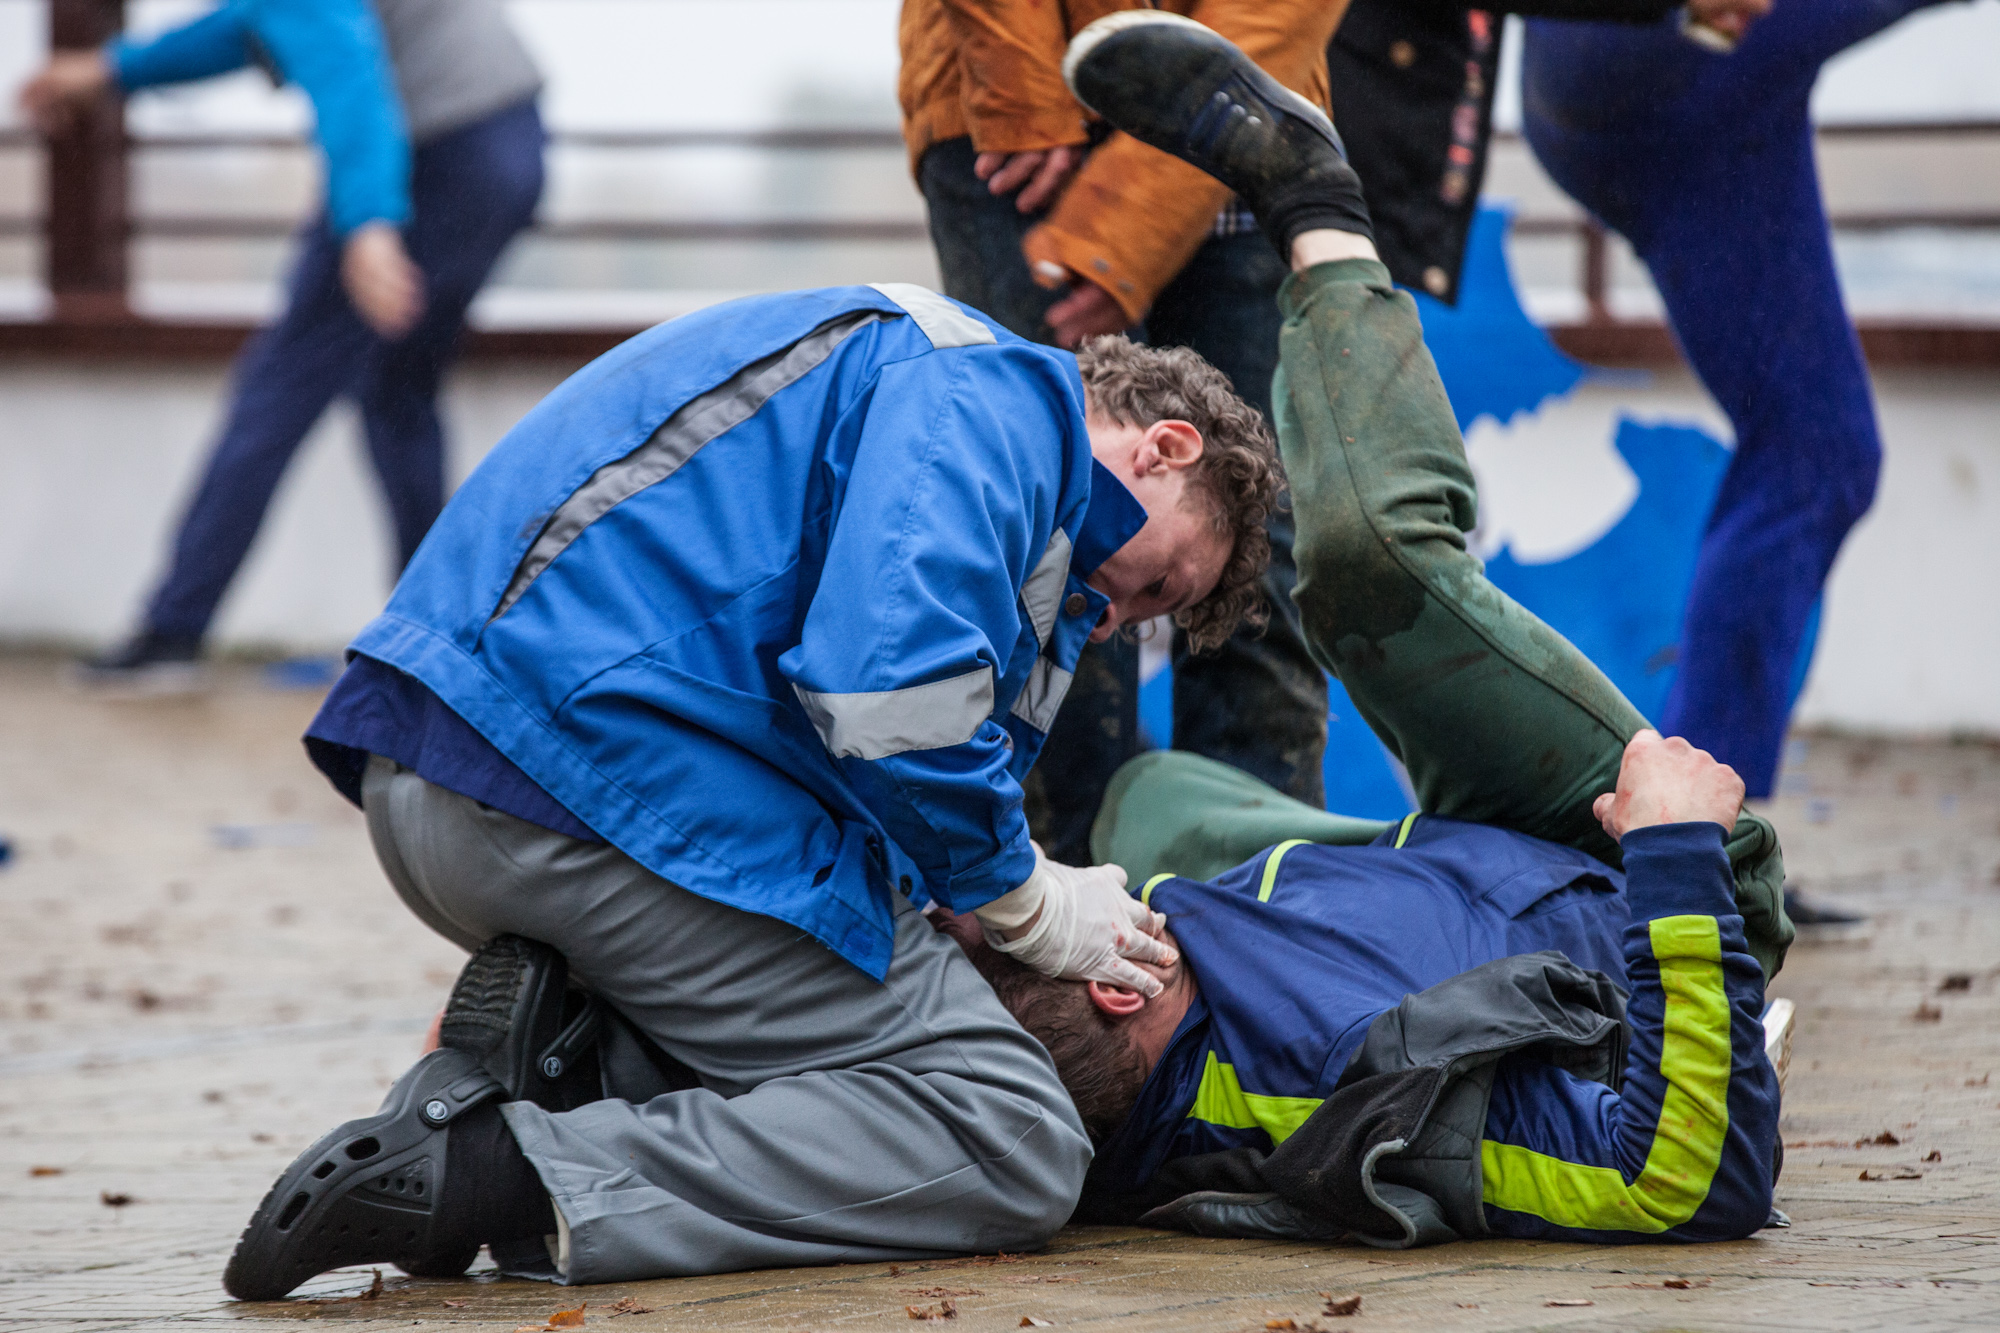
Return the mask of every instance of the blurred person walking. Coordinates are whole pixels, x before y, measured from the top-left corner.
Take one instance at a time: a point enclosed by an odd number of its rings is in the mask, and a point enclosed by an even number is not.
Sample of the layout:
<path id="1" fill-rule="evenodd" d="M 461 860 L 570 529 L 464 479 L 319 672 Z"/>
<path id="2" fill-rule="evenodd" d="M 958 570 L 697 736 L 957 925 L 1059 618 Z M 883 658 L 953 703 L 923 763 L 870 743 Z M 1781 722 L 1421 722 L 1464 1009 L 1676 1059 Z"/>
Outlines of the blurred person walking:
<path id="1" fill-rule="evenodd" d="M 1659 727 L 1711 752 L 1742 775 L 1752 799 L 1772 793 L 1806 628 L 1843 538 L 1873 503 L 1881 450 L 1867 368 L 1841 295 L 1815 163 L 1808 99 L 1824 62 L 1935 0 L 1782 0 L 1727 54 L 1686 41 L 1670 19 L 1639 28 L 1532 20 L 1524 53 L 1525 135 L 1541 163 L 1566 191 L 1630 242 L 1651 273 L 1682 351 L 1734 426 L 1735 452 L 1710 515 L 1685 612 L 1676 674 Z"/>
<path id="2" fill-rule="evenodd" d="M 978 309 L 1021 336 L 1074 349 L 1090 337 L 1132 329 L 1154 346 L 1188 346 L 1227 375 L 1237 393 L 1269 419 L 1280 326 L 1276 295 L 1287 271 L 1240 203 L 1211 177 L 1097 121 L 1066 90 L 1060 69 L 1069 38 L 1098 17 L 1153 7 L 1135 0 L 905 0 L 900 22 L 902 124 L 914 174 L 925 197 L 946 293 Z M 1328 696 L 1325 678 L 1306 651 L 1290 594 L 1295 581 L 1291 517 L 1281 510 L 1268 523 L 1273 553 L 1264 584 L 1270 622 L 1241 630 L 1215 652 L 1195 655 L 1178 629 L 1172 642 L 1174 747 L 1226 762 L 1311 805 L 1321 805 Z M 1087 649 L 1039 763 L 1027 778 L 1027 808 L 1038 840 L 1058 862 L 1089 864 L 1088 834 L 1112 772 L 1139 752 L 1137 644 L 1123 637 Z M 1346 0 L 1166 0 L 1157 7 L 1193 17 L 1236 42 L 1283 84 L 1326 106 L 1325 48 Z"/>
<path id="3" fill-rule="evenodd" d="M 301 231 L 283 316 L 251 341 L 237 361 L 228 420 L 179 527 L 168 569 L 131 640 L 84 666 L 81 677 L 94 686 L 140 693 L 174 693 L 198 687 L 203 643 L 219 604 L 254 540 L 279 480 L 304 437 L 334 398 L 346 393 L 360 409 L 370 455 L 384 487 L 403 565 L 412 556 L 444 502 L 444 447 L 435 398 L 471 302 L 507 243 L 529 223 L 542 190 L 544 132 L 536 105 L 542 77 L 495 0 L 228 0 L 204 16 L 145 41 L 120 36 L 99 51 L 59 52 L 20 91 L 21 104 L 45 129 L 59 126 L 75 106 L 111 86 L 125 92 L 212 77 L 255 64 L 310 98 L 326 173 L 325 205 Z"/>

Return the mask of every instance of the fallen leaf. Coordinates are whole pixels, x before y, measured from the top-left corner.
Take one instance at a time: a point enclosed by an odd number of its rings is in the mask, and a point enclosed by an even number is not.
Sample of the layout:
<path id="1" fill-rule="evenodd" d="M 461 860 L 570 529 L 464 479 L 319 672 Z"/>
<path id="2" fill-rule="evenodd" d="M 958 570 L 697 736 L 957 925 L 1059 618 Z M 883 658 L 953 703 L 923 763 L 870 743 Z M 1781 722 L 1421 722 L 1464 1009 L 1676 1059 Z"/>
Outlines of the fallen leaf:
<path id="1" fill-rule="evenodd" d="M 1266 1330 L 1297 1330 L 1298 1326 L 1295 1320 L 1290 1318 L 1267 1320 L 1264 1326 Z"/>
<path id="2" fill-rule="evenodd" d="M 441 1303 L 448 1308 L 463 1308 L 471 1303 L 466 1300 L 458 1300 L 446 1299 Z"/>
<path id="3" fill-rule="evenodd" d="M 1079 1278 L 1068 1276 L 1039 1275 L 1005 1277 L 1003 1280 L 1008 1283 L 1020 1285 L 1073 1283 L 1080 1282 Z"/>
<path id="4" fill-rule="evenodd" d="M 1031 1328 L 1050 1327 L 1054 1326 L 1053 1321 L 1046 1320 L 1033 1316 L 1024 1316 L 1016 1327 L 1025 1328 Z"/>
<path id="5" fill-rule="evenodd" d="M 553 1329 L 582 1327 L 585 1323 L 585 1312 L 588 1303 L 586 1302 L 573 1309 L 560 1309 L 549 1317 L 546 1327 Z"/>
<path id="6" fill-rule="evenodd" d="M 908 1296 L 931 1299 L 967 1296 L 979 1296 L 985 1294 L 977 1289 L 955 1289 L 943 1287 L 931 1287 L 918 1289 L 903 1289 L 900 1294 Z"/>
<path id="7" fill-rule="evenodd" d="M 642 1314 L 652 1312 L 652 1308 L 644 1306 L 635 1298 L 628 1296 L 613 1303 L 609 1308 L 609 1313 L 613 1316 Z"/>
<path id="8" fill-rule="evenodd" d="M 1922 1173 L 1906 1170 L 1900 1170 L 1893 1173 L 1871 1172 L 1865 1169 L 1859 1173 L 1858 1179 L 1862 1181 L 1907 1180 L 1917 1180 L 1923 1178 Z"/>
<path id="9" fill-rule="evenodd" d="M 1939 1022 L 1944 1014 L 1941 1008 L 1931 1004 L 1927 1001 L 1922 1001 L 1910 1017 L 1915 1022 Z"/>
<path id="10" fill-rule="evenodd" d="M 381 1297 L 384 1290 L 384 1283 L 381 1270 L 375 1269 L 373 1273 L 373 1279 L 369 1288 L 358 1296 L 358 1300 L 373 1300 Z"/>
<path id="11" fill-rule="evenodd" d="M 100 1198 L 103 1205 L 113 1208 L 122 1208 L 135 1202 L 134 1196 L 121 1192 L 101 1191 Z"/>
<path id="12" fill-rule="evenodd" d="M 1473 1310 L 1477 1310 L 1483 1308 L 1475 1303 L 1458 1303 L 1456 1308 Z"/>
<path id="13" fill-rule="evenodd" d="M 1987 1086 L 1990 1081 L 1990 1071 L 1977 1079 L 1969 1078 L 1965 1080 L 1964 1086 L 1969 1087 L 1980 1087 Z"/>
<path id="14" fill-rule="evenodd" d="M 1871 1146 L 1899 1146 L 1902 1141 L 1890 1131 L 1886 1129 L 1872 1138 L 1857 1139 L 1852 1146 L 1858 1147 Z"/>
<path id="15" fill-rule="evenodd" d="M 49 1177 L 64 1174 L 64 1168 L 52 1166 L 37 1165 L 31 1167 L 28 1174 L 32 1177 Z"/>
<path id="16" fill-rule="evenodd" d="M 1942 1154 L 1940 1150 L 1933 1149 L 1921 1159 L 1925 1162 L 1943 1162 Z"/>
<path id="17" fill-rule="evenodd" d="M 906 1312 L 909 1318 L 913 1320 L 932 1322 L 947 1320 L 956 1318 L 958 1313 L 954 1299 L 945 1298 L 933 1306 L 906 1306 Z"/>
<path id="18" fill-rule="evenodd" d="M 1586 1299 L 1551 1299 L 1545 1301 L 1545 1307 L 1585 1307 L 1594 1305 L 1593 1301 Z"/>
<path id="19" fill-rule="evenodd" d="M 1337 1317 L 1349 1317 L 1359 1313 L 1362 1303 L 1362 1297 L 1357 1295 L 1335 1298 L 1329 1294 L 1321 1292 L 1325 1305 L 1322 1314 Z"/>
<path id="20" fill-rule="evenodd" d="M 1970 973 L 1952 973 L 1943 978 L 1938 988 L 1939 993 L 1960 992 L 1971 991 L 1974 978 Z"/>

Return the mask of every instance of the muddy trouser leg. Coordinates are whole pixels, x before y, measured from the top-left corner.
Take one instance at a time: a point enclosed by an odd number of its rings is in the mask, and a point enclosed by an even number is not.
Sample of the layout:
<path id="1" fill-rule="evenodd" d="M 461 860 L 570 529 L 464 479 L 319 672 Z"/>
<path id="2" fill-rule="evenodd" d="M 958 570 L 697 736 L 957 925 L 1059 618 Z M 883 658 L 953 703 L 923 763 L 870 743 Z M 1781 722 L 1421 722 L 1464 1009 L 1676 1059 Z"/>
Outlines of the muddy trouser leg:
<path id="1" fill-rule="evenodd" d="M 391 883 L 425 923 L 467 948 L 506 932 L 545 942 L 565 954 L 573 975 L 701 1077 L 703 1086 L 636 1104 L 610 1099 L 558 1114 L 518 1102 L 503 1113 L 560 1212 L 568 1234 L 567 1281 L 584 1283 L 1040 1246 L 1072 1211 L 1092 1152 L 1046 1052 L 1013 1020 L 956 945 L 898 898 L 893 962 L 880 985 L 792 925 L 711 902 L 658 877 L 609 845 L 586 843 L 498 812 L 375 757 L 362 793 L 371 835 Z"/>
<path id="2" fill-rule="evenodd" d="M 1317 266 L 1290 279 L 1280 299 L 1286 317 L 1275 396 L 1280 444 L 1290 478 L 1297 524 L 1298 600 L 1306 639 L 1317 659 L 1341 680 L 1361 716 L 1406 767 L 1424 812 L 1506 827 L 1578 848 L 1616 866 L 1621 853 L 1591 814 L 1592 798 L 1615 787 L 1625 741 L 1648 723 L 1578 649 L 1488 582 L 1464 539 L 1477 517 L 1475 489 L 1451 408 L 1426 348 L 1413 300 L 1393 288 L 1385 268 L 1370 260 Z M 1745 813 L 1727 841 L 1751 948 L 1768 976 L 1775 973 L 1793 932 L 1781 909 L 1782 864 L 1775 834 L 1763 818 Z"/>

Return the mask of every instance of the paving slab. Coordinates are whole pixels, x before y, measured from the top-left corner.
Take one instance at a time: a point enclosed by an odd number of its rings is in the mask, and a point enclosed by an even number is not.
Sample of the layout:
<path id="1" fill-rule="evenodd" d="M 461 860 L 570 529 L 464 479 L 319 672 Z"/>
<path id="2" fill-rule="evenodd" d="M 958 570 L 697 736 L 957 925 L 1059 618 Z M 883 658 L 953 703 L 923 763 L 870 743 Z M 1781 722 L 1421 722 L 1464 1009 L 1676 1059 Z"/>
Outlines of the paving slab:
<path id="1" fill-rule="evenodd" d="M 0 1333 L 87 1333 L 220 1324 L 249 1333 L 294 1331 L 302 1321 L 515 1332 L 581 1306 L 586 1330 L 990 1330 L 1039 1327 L 1252 1333 L 1256 1330 L 1895 1330 L 2000 1328 L 2000 929 L 2000 745 L 1809 735 L 1794 738 L 1780 795 L 1764 807 L 1780 826 L 1792 871 L 1812 889 L 1873 916 L 1865 941 L 1797 949 L 1773 989 L 1800 1006 L 1783 1126 L 1788 1158 L 1778 1200 L 1796 1225 L 1733 1244 L 1691 1247 L 1476 1242 L 1392 1255 L 1357 1247 L 1205 1240 L 1135 1229 L 1069 1228 L 1041 1253 L 782 1271 L 568 1289 L 480 1272 L 449 1282 L 352 1269 L 317 1278 L 289 1302 L 249 1305 L 226 1300 L 218 1277 L 241 1224 L 290 1157 L 336 1122 L 369 1111 L 410 1059 L 461 958 L 406 914 L 376 869 L 359 816 L 309 769 L 297 740 L 319 696 L 267 688 L 256 666 L 225 667 L 203 701 L 116 705 L 67 692 L 56 660 L 17 654 L 0 658 L 0 833 L 13 847 L 0 881 Z M 1326 1297 L 1362 1297 L 1357 1314 L 1325 1314 Z"/>

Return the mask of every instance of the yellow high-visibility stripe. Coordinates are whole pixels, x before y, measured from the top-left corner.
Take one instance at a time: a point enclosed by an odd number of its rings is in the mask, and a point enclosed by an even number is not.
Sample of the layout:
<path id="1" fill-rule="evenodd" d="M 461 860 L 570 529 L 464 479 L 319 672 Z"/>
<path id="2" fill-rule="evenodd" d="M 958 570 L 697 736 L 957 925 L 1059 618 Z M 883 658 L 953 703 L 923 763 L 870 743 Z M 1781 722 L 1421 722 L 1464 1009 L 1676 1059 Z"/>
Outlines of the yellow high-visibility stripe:
<path id="1" fill-rule="evenodd" d="M 1262 875 L 1258 897 L 1259 903 L 1268 902 L 1274 889 L 1280 864 L 1284 856 L 1291 848 L 1308 844 L 1308 839 L 1291 839 L 1279 843 L 1273 847 L 1267 855 Z"/>
<path id="2" fill-rule="evenodd" d="M 1715 917 L 1686 915 L 1653 920 L 1648 931 L 1666 999 L 1660 1069 L 1668 1085 L 1643 1171 L 1628 1186 L 1617 1169 L 1570 1163 L 1514 1145 L 1482 1141 L 1483 1199 L 1496 1207 L 1534 1215 L 1561 1226 L 1655 1234 L 1691 1220 L 1707 1196 L 1720 1163 L 1728 1127 L 1727 1095 L 1731 1065 L 1731 1014 L 1721 969 L 1719 930 Z"/>
<path id="3" fill-rule="evenodd" d="M 1393 847 L 1399 849 L 1403 847 L 1418 817 L 1417 811 L 1406 815 L 1401 822 Z"/>
<path id="4" fill-rule="evenodd" d="M 1150 907 L 1150 897 L 1153 891 L 1159 884 L 1176 877 L 1173 873 L 1169 872 L 1157 874 L 1146 881 L 1141 890 L 1140 899 L 1143 905 Z"/>
<path id="5" fill-rule="evenodd" d="M 1323 1102 L 1316 1098 L 1270 1096 L 1244 1092 L 1233 1066 L 1221 1062 L 1214 1051 L 1209 1051 L 1192 1109 L 1187 1118 L 1229 1128 L 1264 1130 L 1276 1145 L 1292 1135 Z"/>

